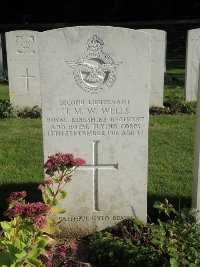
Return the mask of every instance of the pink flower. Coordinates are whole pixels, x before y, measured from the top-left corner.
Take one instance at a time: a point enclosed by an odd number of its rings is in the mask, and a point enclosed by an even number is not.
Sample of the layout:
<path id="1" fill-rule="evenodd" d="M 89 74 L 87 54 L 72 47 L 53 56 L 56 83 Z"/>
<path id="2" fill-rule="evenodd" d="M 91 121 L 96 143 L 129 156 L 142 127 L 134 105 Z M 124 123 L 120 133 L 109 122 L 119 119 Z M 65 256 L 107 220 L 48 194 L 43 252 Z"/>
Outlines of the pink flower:
<path id="1" fill-rule="evenodd" d="M 50 209 L 51 209 L 51 205 L 39 202 L 35 202 L 37 203 L 27 203 L 29 204 L 18 203 L 11 208 L 7 209 L 4 213 L 4 215 L 9 217 L 10 218 L 18 216 L 22 216 L 23 218 L 39 216 L 39 215 L 43 215 L 47 214 Z"/>
<path id="2" fill-rule="evenodd" d="M 57 246 L 56 251 L 60 257 L 67 257 L 67 258 L 75 256 L 76 253 L 78 249 L 77 245 L 74 243 L 70 243 L 72 244 L 61 244 Z"/>
<path id="3" fill-rule="evenodd" d="M 75 158 L 73 161 L 73 165 L 78 166 L 85 164 L 86 164 L 86 161 L 80 158 Z"/>
<path id="4" fill-rule="evenodd" d="M 12 218 L 18 216 L 22 214 L 24 208 L 24 204 L 22 203 L 17 203 L 16 205 L 11 208 L 7 209 L 4 213 L 4 216 L 9 216 L 7 217 Z"/>
<path id="5" fill-rule="evenodd" d="M 41 215 L 39 216 L 37 216 L 34 220 L 34 225 L 36 229 L 44 229 L 47 225 L 47 220 L 45 216 Z"/>
<path id="6" fill-rule="evenodd" d="M 20 192 L 15 192 L 11 193 L 8 199 L 7 200 L 8 203 L 12 204 L 13 202 L 17 202 L 21 201 L 25 196 L 26 198 L 27 193 L 26 195 L 26 191 L 22 191 Z"/>
<path id="7" fill-rule="evenodd" d="M 72 168 L 74 166 L 78 166 L 86 163 L 85 162 L 83 159 L 78 158 L 74 158 L 73 154 L 56 153 L 55 155 L 49 156 L 47 161 L 44 165 L 45 170 L 46 168 L 46 173 L 50 175 L 57 171 L 62 171 L 67 168 L 68 169 Z"/>
<path id="8" fill-rule="evenodd" d="M 48 178 L 50 179 L 45 180 L 45 185 L 49 185 L 53 184 L 53 183 L 52 179 Z"/>
<path id="9" fill-rule="evenodd" d="M 45 264 L 45 267 L 53 267 L 53 255 L 51 251 L 47 251 L 47 256 L 43 255 L 41 255 L 40 254 L 39 259 L 41 259 L 42 263 Z"/>
<path id="10" fill-rule="evenodd" d="M 53 184 L 53 183 L 52 179 L 48 178 L 50 179 L 45 180 L 45 182 L 39 185 L 38 188 L 39 190 L 44 191 L 46 188 L 48 186 L 52 184 Z"/>
<path id="11" fill-rule="evenodd" d="M 32 203 L 24 204 L 24 208 L 22 214 L 21 214 L 23 218 L 27 217 L 31 217 L 41 215 L 47 214 L 50 209 L 51 209 L 51 205 L 45 203 L 39 202 L 35 202 L 37 203 Z"/>
<path id="12" fill-rule="evenodd" d="M 46 185 L 44 184 L 40 184 L 38 187 L 39 190 L 44 191 L 46 187 Z"/>

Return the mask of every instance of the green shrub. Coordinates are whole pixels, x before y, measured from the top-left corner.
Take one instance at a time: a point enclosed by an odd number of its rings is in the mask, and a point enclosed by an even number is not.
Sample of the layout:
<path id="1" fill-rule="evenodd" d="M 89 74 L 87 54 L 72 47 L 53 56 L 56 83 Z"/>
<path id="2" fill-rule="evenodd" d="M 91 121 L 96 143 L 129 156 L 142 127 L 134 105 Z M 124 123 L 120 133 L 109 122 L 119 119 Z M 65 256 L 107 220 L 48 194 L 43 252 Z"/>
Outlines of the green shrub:
<path id="1" fill-rule="evenodd" d="M 0 118 L 4 118 L 15 117 L 16 115 L 16 113 L 9 100 L 6 100 L 0 99 Z"/>
<path id="2" fill-rule="evenodd" d="M 23 118 L 41 118 L 41 108 L 38 107 L 40 106 L 35 106 L 31 108 L 29 107 L 27 107 L 17 110 L 17 113 L 18 117 Z"/>
<path id="3" fill-rule="evenodd" d="M 197 105 L 197 101 L 190 101 L 182 103 L 181 108 L 181 113 L 190 114 L 196 114 Z"/>
<path id="4" fill-rule="evenodd" d="M 149 110 L 149 113 L 152 115 L 165 115 L 172 114 L 170 108 L 168 107 L 162 106 L 164 107 L 155 106 L 151 106 Z"/>
<path id="5" fill-rule="evenodd" d="M 164 107 L 155 106 L 151 106 L 149 110 L 149 113 L 152 115 L 159 115 L 178 114 L 188 114 L 188 115 L 192 114 L 196 114 L 197 102 L 198 101 L 185 101 L 184 98 L 181 87 L 180 89 L 179 87 L 175 88 L 177 89 L 171 90 L 170 95 L 166 97 L 166 101 L 164 101 L 163 106 Z"/>
<path id="6" fill-rule="evenodd" d="M 171 204 L 170 205 L 166 199 L 164 203 L 156 202 L 154 206 L 155 208 L 159 209 L 159 212 L 163 212 L 168 216 L 168 220 L 164 222 L 158 219 L 158 223 L 154 224 L 144 223 L 135 219 L 129 219 L 124 221 L 119 224 L 104 231 L 95 234 L 91 236 L 89 245 L 91 261 L 98 266 L 116 266 L 157 267 L 181 267 L 185 266 L 190 267 L 200 267 L 200 226 L 196 221 L 198 212 L 194 209 L 183 209 L 180 211 L 176 211 Z"/>
<path id="7" fill-rule="evenodd" d="M 164 107 L 169 109 L 170 110 L 170 114 L 182 113 L 185 114 L 196 114 L 197 102 L 198 101 L 185 101 L 185 100 L 182 93 L 182 88 L 181 90 L 178 86 L 176 89 L 172 90 L 171 91 L 165 102 L 164 100 Z"/>
<path id="8" fill-rule="evenodd" d="M 7 71 L 1 71 L 0 74 L 0 83 L 3 84 L 8 84 L 8 75 Z"/>
<path id="9" fill-rule="evenodd" d="M 133 219 L 129 219 L 111 228 L 106 231 L 99 232 L 94 234 L 91 238 L 90 245 L 89 245 L 91 252 L 91 261 L 98 266 L 121 266 L 154 267 L 160 267 L 165 262 L 165 258 L 162 256 L 162 252 L 156 249 L 152 246 L 145 245 L 152 239 L 152 237 L 149 226 L 141 222 Z"/>
<path id="10" fill-rule="evenodd" d="M 184 90 L 182 88 L 177 86 L 175 89 L 171 89 L 170 92 L 170 94 L 166 97 L 166 101 L 175 102 L 177 103 L 178 101 L 179 103 L 185 101 L 185 99 L 182 91 Z"/>
<path id="11" fill-rule="evenodd" d="M 169 101 L 165 101 L 164 104 L 163 113 L 160 113 L 160 107 L 153 107 L 153 112 L 151 111 L 152 107 L 150 109 L 150 114 L 154 115 L 165 114 L 177 114 L 181 113 L 190 115 L 191 114 L 196 114 L 197 102 L 197 101 L 186 101 L 181 102 L 171 101 L 167 100 Z"/>

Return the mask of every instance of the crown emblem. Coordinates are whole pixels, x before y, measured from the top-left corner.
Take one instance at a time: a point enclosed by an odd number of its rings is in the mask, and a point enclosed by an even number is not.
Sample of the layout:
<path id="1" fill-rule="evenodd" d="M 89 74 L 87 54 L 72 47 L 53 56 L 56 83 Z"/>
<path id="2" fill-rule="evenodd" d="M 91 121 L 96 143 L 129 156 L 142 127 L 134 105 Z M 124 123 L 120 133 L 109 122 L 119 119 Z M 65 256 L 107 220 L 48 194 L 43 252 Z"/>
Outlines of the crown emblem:
<path id="1" fill-rule="evenodd" d="M 92 94 L 96 94 L 105 90 L 111 87 L 114 83 L 116 79 L 116 70 L 118 63 L 114 63 L 113 59 L 109 55 L 102 51 L 104 46 L 104 42 L 97 35 L 93 35 L 90 39 L 87 40 L 86 45 L 87 52 L 82 56 L 78 58 L 75 62 L 66 61 L 67 65 L 72 69 L 73 69 L 73 73 L 75 81 L 79 87 L 81 87 L 83 91 Z"/>
<path id="2" fill-rule="evenodd" d="M 86 46 L 87 50 L 95 52 L 100 51 L 102 51 L 104 44 L 104 42 L 98 37 L 96 36 L 98 35 L 95 35 L 93 36 L 87 41 Z"/>

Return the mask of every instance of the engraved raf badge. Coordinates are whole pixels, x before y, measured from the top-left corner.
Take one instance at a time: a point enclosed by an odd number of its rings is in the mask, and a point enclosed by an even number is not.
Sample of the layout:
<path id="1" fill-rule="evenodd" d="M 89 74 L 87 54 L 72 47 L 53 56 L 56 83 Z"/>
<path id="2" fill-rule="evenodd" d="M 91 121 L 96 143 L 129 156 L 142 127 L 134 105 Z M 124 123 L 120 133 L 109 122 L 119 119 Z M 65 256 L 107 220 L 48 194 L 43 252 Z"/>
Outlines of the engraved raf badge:
<path id="1" fill-rule="evenodd" d="M 107 88 L 110 88 L 114 83 L 116 79 L 116 68 L 119 63 L 114 63 L 113 59 L 109 55 L 102 51 L 104 44 L 102 40 L 96 35 L 94 35 L 86 42 L 86 46 L 87 52 L 82 56 L 77 59 L 76 62 L 72 62 L 66 61 L 69 67 L 73 69 L 74 78 L 78 86 L 85 92 L 93 94 L 97 94 Z"/>
<path id="2" fill-rule="evenodd" d="M 16 36 L 16 41 L 17 51 L 15 51 L 19 54 L 33 54 L 35 53 L 34 46 L 34 36 L 28 36 L 22 35 L 24 36 Z"/>

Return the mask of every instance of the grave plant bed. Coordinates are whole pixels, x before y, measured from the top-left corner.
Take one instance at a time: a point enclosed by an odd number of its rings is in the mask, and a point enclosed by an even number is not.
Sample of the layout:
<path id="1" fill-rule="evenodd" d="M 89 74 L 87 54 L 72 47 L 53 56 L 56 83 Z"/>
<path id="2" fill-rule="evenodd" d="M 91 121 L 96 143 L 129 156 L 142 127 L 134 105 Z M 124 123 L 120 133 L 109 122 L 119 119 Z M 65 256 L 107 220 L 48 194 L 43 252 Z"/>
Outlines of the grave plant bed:
<path id="1" fill-rule="evenodd" d="M 156 208 L 165 215 L 165 219 L 162 222 L 159 218 L 155 224 L 149 223 L 145 223 L 134 218 L 124 220 L 116 225 L 103 231 L 95 233 L 89 237 L 88 244 L 89 259 L 94 266 L 103 267 L 107 266 L 120 267 L 124 266 L 129 267 L 135 266 L 140 267 L 180 267 L 185 266 L 192 267 L 196 267 L 200 266 L 200 225 L 196 223 L 196 217 L 198 213 L 195 209 L 184 208 L 179 211 L 175 210 L 171 204 L 165 199 L 165 203 L 157 202 L 154 204 L 154 208 Z"/>

